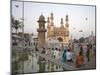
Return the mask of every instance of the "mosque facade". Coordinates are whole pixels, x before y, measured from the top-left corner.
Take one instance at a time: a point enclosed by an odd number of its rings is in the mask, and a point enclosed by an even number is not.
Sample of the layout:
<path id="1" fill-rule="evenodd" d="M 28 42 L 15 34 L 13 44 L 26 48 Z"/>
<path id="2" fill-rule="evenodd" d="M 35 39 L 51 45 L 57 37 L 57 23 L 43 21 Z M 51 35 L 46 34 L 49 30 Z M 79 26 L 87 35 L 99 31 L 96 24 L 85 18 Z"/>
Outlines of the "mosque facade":
<path id="1" fill-rule="evenodd" d="M 57 40 L 62 43 L 67 44 L 69 44 L 69 29 L 68 18 L 68 14 L 67 16 L 66 14 L 65 23 L 64 25 L 63 18 L 61 18 L 60 27 L 57 27 L 57 25 L 54 25 L 54 18 L 53 13 L 51 13 L 50 17 L 47 18 L 47 39 L 53 39 Z"/>

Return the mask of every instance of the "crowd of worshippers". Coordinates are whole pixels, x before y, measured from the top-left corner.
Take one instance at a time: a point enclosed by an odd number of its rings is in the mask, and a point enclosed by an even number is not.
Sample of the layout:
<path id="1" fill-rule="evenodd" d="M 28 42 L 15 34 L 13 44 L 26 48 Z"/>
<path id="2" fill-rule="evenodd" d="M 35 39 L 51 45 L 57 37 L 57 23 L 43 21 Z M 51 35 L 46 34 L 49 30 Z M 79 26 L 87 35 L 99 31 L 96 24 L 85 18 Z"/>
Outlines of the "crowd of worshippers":
<path id="1" fill-rule="evenodd" d="M 69 62 L 75 64 L 75 67 L 79 68 L 84 65 L 84 60 L 85 62 L 84 57 L 85 57 L 84 54 L 84 50 L 82 45 L 79 45 L 79 49 L 80 49 L 78 53 L 76 55 L 74 52 L 71 48 L 64 49 L 64 50 L 57 48 L 44 48 L 43 46 L 41 53 L 45 54 L 50 57 L 56 60 L 62 60 L 60 61 L 64 63 Z M 87 62 L 91 61 L 90 60 L 91 52 L 92 48 L 94 51 L 94 56 L 95 54 L 95 50 L 96 50 L 95 46 L 91 47 L 93 46 L 89 44 L 87 46 L 85 56 L 86 54 Z"/>

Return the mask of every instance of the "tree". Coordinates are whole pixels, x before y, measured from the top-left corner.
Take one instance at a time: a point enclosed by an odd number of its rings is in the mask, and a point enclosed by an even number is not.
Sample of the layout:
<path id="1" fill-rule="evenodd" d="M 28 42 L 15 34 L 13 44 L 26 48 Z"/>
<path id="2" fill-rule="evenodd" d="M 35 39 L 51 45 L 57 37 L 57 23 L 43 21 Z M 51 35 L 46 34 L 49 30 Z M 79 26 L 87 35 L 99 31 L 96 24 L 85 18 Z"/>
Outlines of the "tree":
<path id="1" fill-rule="evenodd" d="M 21 22 L 19 20 L 15 20 L 13 16 L 11 20 L 12 25 L 11 23 L 13 29 L 14 28 L 16 31 L 16 35 L 18 30 L 20 27 L 21 29 Z"/>
<path id="2" fill-rule="evenodd" d="M 77 39 L 73 39 L 74 43 L 78 43 L 79 41 Z"/>
<path id="3" fill-rule="evenodd" d="M 84 43 L 85 42 L 85 38 L 83 37 L 82 36 L 79 40 L 80 43 Z"/>

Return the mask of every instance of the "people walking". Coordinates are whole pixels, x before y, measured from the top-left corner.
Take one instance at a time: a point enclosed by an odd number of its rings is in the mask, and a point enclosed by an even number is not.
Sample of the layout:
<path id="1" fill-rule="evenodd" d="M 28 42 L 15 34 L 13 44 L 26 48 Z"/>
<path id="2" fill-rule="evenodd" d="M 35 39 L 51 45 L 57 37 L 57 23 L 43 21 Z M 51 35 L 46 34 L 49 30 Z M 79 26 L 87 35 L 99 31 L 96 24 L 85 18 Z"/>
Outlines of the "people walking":
<path id="1" fill-rule="evenodd" d="M 87 52 L 86 53 L 88 63 L 90 60 L 90 45 L 88 43 L 87 48 Z"/>
<path id="2" fill-rule="evenodd" d="M 70 49 L 68 49 L 66 53 L 67 62 L 73 62 L 72 57 L 72 53 Z"/>
<path id="3" fill-rule="evenodd" d="M 82 52 L 80 51 L 76 57 L 75 66 L 76 68 L 80 68 L 84 63 L 84 58 Z"/>
<path id="4" fill-rule="evenodd" d="M 54 57 L 54 48 L 51 48 L 51 57 Z"/>
<path id="5" fill-rule="evenodd" d="M 96 56 L 96 47 L 94 43 L 93 48 L 93 55 Z"/>
<path id="6" fill-rule="evenodd" d="M 82 55 L 83 53 L 83 47 L 84 46 L 80 45 L 80 51 Z"/>
<path id="7" fill-rule="evenodd" d="M 62 57 L 62 62 L 66 62 L 66 50 L 64 50 Z"/>
<path id="8" fill-rule="evenodd" d="M 46 53 L 47 56 L 50 56 L 50 48 L 47 48 Z"/>
<path id="9" fill-rule="evenodd" d="M 45 72 L 45 68 L 46 64 L 45 66 L 46 62 L 45 58 L 44 58 L 40 56 L 39 57 L 38 61 L 39 67 L 39 72 Z M 45 49 L 44 47 L 41 53 L 41 54 L 45 54 L 46 52 L 45 53 Z"/>
<path id="10" fill-rule="evenodd" d="M 41 53 L 43 54 L 46 54 L 45 48 L 44 47 Z"/>
<path id="11" fill-rule="evenodd" d="M 56 52 L 57 52 L 55 48 L 53 51 L 53 57 L 56 58 Z"/>
<path id="12" fill-rule="evenodd" d="M 56 57 L 54 58 L 59 59 L 60 57 L 60 53 L 58 48 L 56 48 Z"/>

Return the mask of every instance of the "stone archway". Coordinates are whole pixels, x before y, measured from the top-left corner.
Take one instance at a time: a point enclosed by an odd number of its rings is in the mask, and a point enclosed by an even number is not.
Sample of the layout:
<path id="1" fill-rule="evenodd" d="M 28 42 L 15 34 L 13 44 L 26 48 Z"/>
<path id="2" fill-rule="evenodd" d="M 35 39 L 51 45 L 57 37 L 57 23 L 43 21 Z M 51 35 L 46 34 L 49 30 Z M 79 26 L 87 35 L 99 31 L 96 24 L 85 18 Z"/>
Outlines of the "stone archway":
<path id="1" fill-rule="evenodd" d="M 60 42 L 63 42 L 63 38 L 60 37 L 56 39 Z"/>

